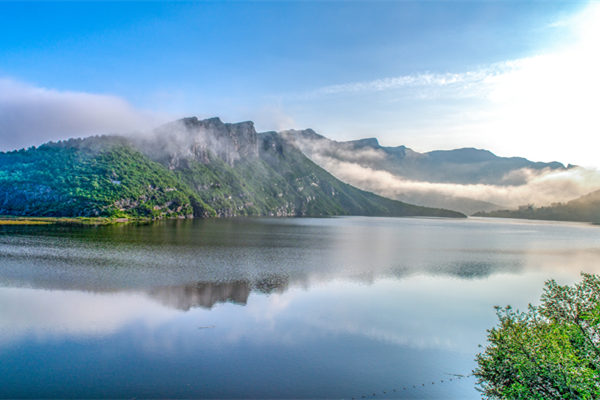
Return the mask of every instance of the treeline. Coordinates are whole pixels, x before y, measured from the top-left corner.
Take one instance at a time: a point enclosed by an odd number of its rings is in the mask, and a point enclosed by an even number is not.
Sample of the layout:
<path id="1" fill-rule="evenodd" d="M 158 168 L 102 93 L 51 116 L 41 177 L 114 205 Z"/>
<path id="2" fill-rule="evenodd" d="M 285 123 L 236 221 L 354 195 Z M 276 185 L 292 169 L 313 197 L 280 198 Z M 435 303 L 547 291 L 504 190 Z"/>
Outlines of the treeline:
<path id="1" fill-rule="evenodd" d="M 536 207 L 532 205 L 522 206 L 515 210 L 502 210 L 476 213 L 475 216 L 510 218 L 517 218 L 543 220 L 570 221 L 600 223 L 600 190 L 565 203 L 560 203 L 542 207 Z"/>

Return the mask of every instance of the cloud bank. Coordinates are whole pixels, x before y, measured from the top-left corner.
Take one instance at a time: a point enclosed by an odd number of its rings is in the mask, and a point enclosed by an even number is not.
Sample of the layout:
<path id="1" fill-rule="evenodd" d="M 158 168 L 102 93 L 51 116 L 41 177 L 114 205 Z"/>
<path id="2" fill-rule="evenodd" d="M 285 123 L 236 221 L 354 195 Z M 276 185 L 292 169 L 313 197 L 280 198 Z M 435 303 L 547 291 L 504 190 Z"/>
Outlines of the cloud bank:
<path id="1" fill-rule="evenodd" d="M 120 133 L 149 129 L 164 121 L 164 115 L 137 109 L 121 98 L 115 96 L 68 91 L 61 91 L 34 86 L 6 78 L 0 78 L 0 151 L 22 148 L 41 144 L 48 141 L 97 134 Z"/>
<path id="2" fill-rule="evenodd" d="M 526 184 L 506 186 L 502 185 L 440 183 L 410 180 L 393 174 L 387 171 L 374 169 L 356 164 L 332 159 L 326 161 L 318 159 L 318 163 L 342 180 L 364 189 L 378 193 L 384 196 L 403 200 L 416 196 L 464 197 L 475 200 L 501 205 L 506 207 L 515 208 L 521 205 L 532 204 L 537 206 L 546 205 L 557 202 L 564 202 L 586 194 L 600 187 L 600 175 L 598 171 L 576 168 L 563 171 L 536 171 L 529 169 L 522 169 L 512 172 L 523 176 L 527 179 Z"/>

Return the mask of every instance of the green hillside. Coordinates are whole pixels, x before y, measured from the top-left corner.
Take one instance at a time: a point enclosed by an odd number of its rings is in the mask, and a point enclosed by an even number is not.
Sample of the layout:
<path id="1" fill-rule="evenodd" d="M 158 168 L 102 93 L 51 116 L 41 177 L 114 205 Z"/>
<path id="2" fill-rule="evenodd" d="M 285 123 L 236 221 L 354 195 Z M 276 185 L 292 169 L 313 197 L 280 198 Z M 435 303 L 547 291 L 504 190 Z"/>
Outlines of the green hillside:
<path id="1" fill-rule="evenodd" d="M 83 140 L 75 139 L 57 143 L 52 143 L 33 148 L 0 154 L 0 214 L 23 216 L 57 216 L 156 217 L 163 216 L 208 215 L 215 213 L 170 171 L 132 148 L 125 140 L 114 137 L 92 137 Z"/>

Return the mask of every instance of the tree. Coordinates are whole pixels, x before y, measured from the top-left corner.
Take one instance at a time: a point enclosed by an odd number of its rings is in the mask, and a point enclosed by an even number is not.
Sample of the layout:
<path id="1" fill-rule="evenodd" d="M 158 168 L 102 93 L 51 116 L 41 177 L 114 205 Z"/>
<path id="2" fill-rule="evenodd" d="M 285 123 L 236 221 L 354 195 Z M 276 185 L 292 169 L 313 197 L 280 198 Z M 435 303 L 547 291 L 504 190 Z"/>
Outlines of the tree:
<path id="1" fill-rule="evenodd" d="M 478 379 L 477 386 L 486 399 L 600 399 L 600 276 L 582 273 L 583 280 L 573 286 L 560 286 L 553 280 L 546 282 L 540 306 L 529 306 L 526 312 L 515 311 L 510 306 L 496 308 L 499 321 L 497 326 L 488 331 L 488 344 L 484 351 L 476 356 L 478 367 L 472 372 Z"/>

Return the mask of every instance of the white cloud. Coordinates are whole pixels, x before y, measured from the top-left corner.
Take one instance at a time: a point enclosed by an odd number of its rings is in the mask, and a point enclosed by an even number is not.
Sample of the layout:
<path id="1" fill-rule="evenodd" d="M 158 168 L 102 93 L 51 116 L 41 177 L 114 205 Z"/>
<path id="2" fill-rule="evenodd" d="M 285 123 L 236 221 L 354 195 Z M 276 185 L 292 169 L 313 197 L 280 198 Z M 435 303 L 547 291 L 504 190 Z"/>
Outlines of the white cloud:
<path id="1" fill-rule="evenodd" d="M 150 128 L 165 120 L 163 115 L 137 109 L 121 98 L 114 96 L 68 91 L 61 91 L 34 86 L 6 78 L 0 78 L 0 150 L 7 150 L 37 145 L 50 140 L 87 136 L 94 134 L 123 133 Z"/>
<path id="2" fill-rule="evenodd" d="M 462 86 L 484 81 L 491 74 L 498 73 L 500 68 L 504 67 L 506 64 L 498 64 L 488 68 L 461 73 L 445 73 L 441 74 L 429 73 L 425 73 L 384 78 L 370 81 L 358 82 L 326 86 L 315 90 L 306 94 L 309 96 L 327 95 L 369 91 L 373 92 L 404 88 L 429 87 Z"/>

